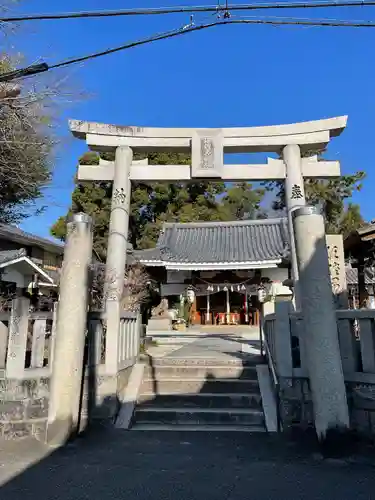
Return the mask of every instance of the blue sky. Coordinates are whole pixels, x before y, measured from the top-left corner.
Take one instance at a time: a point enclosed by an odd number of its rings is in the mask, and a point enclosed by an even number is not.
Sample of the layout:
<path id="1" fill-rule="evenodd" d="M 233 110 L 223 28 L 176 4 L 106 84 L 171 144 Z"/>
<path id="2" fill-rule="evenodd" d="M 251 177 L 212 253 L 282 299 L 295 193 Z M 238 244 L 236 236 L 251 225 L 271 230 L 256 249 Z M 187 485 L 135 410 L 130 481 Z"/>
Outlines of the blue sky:
<path id="1" fill-rule="evenodd" d="M 157 126 L 217 127 L 266 125 L 297 122 L 347 114 L 349 118 L 347 130 L 330 144 L 327 159 L 340 159 L 343 174 L 365 169 L 367 176 L 362 192 L 354 197 L 354 201 L 360 203 L 365 219 L 375 218 L 375 210 L 372 203 L 375 174 L 372 163 L 374 137 L 375 95 L 375 69 L 373 61 L 375 30 L 348 28 L 312 28 L 238 25 L 213 29 L 137 48 L 55 72 L 54 78 L 68 78 L 67 86 L 87 95 L 66 107 L 60 117 L 59 134 L 62 142 L 57 151 L 53 184 L 48 190 L 44 202 L 49 207 L 43 215 L 26 220 L 22 226 L 25 230 L 48 237 L 50 227 L 58 216 L 65 213 L 69 205 L 77 159 L 85 150 L 85 144 L 70 137 L 67 125 L 68 118 L 106 122 L 128 125 Z M 51 64 L 63 59 L 118 45 L 159 32 L 176 28 L 189 23 L 189 15 L 37 22 L 23 25 L 21 31 L 11 40 L 17 51 L 25 53 L 27 63 L 42 59 Z M 113 0 L 58 0 L 49 1 L 20 2 L 18 12 L 30 13 L 142 7 L 156 7 L 152 0 L 133 1 Z M 276 16 L 320 17 L 342 19 L 375 19 L 375 11 L 370 8 L 350 8 L 272 12 Z M 200 4 L 207 3 L 188 0 L 165 0 L 157 6 Z M 213 16 L 203 14 L 195 17 L 196 22 L 212 20 Z"/>

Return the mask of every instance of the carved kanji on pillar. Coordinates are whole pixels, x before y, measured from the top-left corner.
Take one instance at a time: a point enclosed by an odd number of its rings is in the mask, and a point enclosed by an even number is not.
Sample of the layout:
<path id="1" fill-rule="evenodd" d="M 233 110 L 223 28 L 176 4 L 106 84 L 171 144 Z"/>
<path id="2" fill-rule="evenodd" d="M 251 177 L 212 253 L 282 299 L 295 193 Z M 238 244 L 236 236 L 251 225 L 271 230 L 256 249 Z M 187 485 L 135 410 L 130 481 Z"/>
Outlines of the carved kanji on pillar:
<path id="1" fill-rule="evenodd" d="M 294 184 L 291 191 L 291 198 L 294 199 L 299 199 L 303 198 L 303 196 L 302 191 L 300 186 L 296 184 Z"/>
<path id="2" fill-rule="evenodd" d="M 345 263 L 343 245 L 343 239 L 342 235 L 326 235 L 326 239 L 329 263 L 330 276 L 335 303 L 337 308 L 344 308 L 348 307 L 347 288 L 345 270 Z"/>
<path id="3" fill-rule="evenodd" d="M 119 188 L 121 189 L 116 189 L 113 194 L 113 199 L 116 204 L 125 203 L 126 199 L 126 194 L 124 188 Z"/>

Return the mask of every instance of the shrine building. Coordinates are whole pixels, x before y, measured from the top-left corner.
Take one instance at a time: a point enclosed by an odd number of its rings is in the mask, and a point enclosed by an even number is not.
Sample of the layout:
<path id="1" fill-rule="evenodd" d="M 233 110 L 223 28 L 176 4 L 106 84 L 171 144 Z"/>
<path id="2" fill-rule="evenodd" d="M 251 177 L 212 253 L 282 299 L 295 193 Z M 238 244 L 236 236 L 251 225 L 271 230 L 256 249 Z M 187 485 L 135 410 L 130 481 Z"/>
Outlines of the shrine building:
<path id="1" fill-rule="evenodd" d="M 160 283 L 161 296 L 168 298 L 169 308 L 178 308 L 180 297 L 189 287 L 195 290 L 195 298 L 192 310 L 192 324 L 246 324 L 257 325 L 259 321 L 258 289 L 262 283 L 279 300 L 292 299 L 292 289 L 282 284 L 290 278 L 290 250 L 286 218 L 219 222 L 165 223 L 161 231 L 155 248 L 134 252 L 134 257 L 147 268 L 150 275 Z"/>

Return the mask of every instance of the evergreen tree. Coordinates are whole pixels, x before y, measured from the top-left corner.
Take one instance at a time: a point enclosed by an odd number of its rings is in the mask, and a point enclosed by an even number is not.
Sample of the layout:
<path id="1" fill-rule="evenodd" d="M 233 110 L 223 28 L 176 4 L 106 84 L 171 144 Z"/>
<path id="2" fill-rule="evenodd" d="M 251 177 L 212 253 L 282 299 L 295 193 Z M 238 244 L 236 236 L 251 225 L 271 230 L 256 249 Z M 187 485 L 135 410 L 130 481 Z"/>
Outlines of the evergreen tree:
<path id="1" fill-rule="evenodd" d="M 252 218 L 261 215 L 260 205 L 265 189 L 254 189 L 250 183 L 240 183 L 227 186 L 222 182 L 211 182 L 201 181 L 192 183 L 155 183 L 148 185 L 138 182 L 132 183 L 131 211 L 129 223 L 129 240 L 135 248 L 149 248 L 155 245 L 161 228 L 164 222 L 217 221 Z M 82 211 L 93 217 L 94 249 L 97 255 L 101 260 L 105 260 L 112 189 L 112 182 L 89 182 L 85 183 L 77 183 L 72 195 L 72 206 L 67 215 L 59 218 L 51 229 L 51 235 L 64 240 L 65 235 L 67 218 L 70 214 Z M 152 153 L 147 156 L 150 165 L 190 164 L 190 158 L 187 154 L 175 153 Z M 94 164 L 99 162 L 99 155 L 91 152 L 84 155 L 80 160 L 80 164 Z M 112 161 L 113 155 L 106 154 L 104 158 Z M 135 154 L 134 159 L 142 159 L 140 155 Z"/>
<path id="2" fill-rule="evenodd" d="M 344 175 L 338 178 L 326 179 L 322 179 L 316 178 L 306 179 L 304 184 L 307 203 L 320 207 L 325 217 L 326 223 L 326 231 L 330 234 L 343 234 L 345 237 L 351 230 L 356 229 L 362 225 L 364 221 L 360 213 L 360 207 L 354 203 L 346 203 L 355 191 L 360 191 L 365 177 L 365 172 L 359 171 L 352 175 Z M 275 198 L 271 207 L 277 211 L 285 211 L 285 193 L 284 182 L 274 181 L 276 182 L 265 183 L 267 190 L 275 192 Z"/>

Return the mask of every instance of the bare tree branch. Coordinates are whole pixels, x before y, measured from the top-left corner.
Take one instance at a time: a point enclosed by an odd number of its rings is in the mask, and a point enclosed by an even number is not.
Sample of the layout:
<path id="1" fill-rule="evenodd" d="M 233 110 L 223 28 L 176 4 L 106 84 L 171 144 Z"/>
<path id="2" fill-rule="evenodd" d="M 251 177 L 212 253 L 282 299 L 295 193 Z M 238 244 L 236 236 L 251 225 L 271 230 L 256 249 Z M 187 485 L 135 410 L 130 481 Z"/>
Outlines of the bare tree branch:
<path id="1" fill-rule="evenodd" d="M 0 222 L 7 223 L 16 223 L 30 215 L 39 213 L 34 202 L 45 195 L 45 190 L 51 183 L 54 160 L 53 155 L 58 141 L 56 130 L 62 107 L 82 97 L 80 93 L 67 91 L 67 76 L 65 75 L 58 80 L 51 80 L 49 76 L 23 81 L 22 87 L 12 84 L 0 84 Z M 5 53 L 0 59 L 0 73 L 14 66 L 14 60 Z"/>
<path id="2" fill-rule="evenodd" d="M 124 286 L 121 298 L 121 303 L 122 309 L 129 311 L 138 312 L 143 304 L 146 302 L 149 296 L 148 286 L 150 278 L 144 267 L 140 263 L 135 263 L 127 268 L 125 275 Z M 105 295 L 105 291 L 108 286 L 106 279 L 106 272 L 105 265 L 101 264 L 97 264 L 92 267 L 91 301 L 93 309 L 100 310 L 104 309 Z"/>

